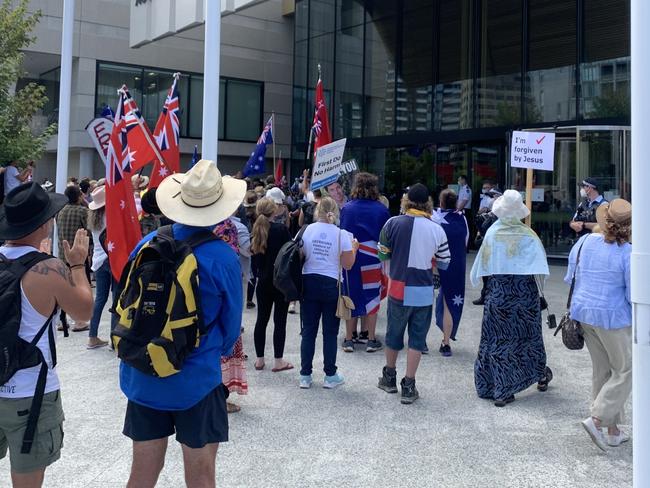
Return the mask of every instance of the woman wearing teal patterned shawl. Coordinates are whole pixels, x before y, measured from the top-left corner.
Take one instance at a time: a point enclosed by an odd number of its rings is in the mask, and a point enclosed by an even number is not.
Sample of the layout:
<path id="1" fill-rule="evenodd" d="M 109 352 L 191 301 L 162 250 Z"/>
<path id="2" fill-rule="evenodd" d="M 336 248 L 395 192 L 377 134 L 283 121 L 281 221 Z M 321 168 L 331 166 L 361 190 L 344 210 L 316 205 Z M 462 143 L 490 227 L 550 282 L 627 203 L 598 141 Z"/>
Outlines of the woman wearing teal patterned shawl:
<path id="1" fill-rule="evenodd" d="M 515 400 L 514 395 L 536 383 L 539 391 L 546 391 L 553 374 L 546 364 L 546 356 L 542 334 L 540 302 L 535 275 L 549 275 L 545 252 L 541 242 L 533 230 L 520 221 L 530 213 L 523 204 L 521 194 L 513 190 L 508 190 L 493 204 L 493 212 L 500 218 L 490 228 L 486 234 L 471 271 L 470 278 L 474 286 L 478 285 L 482 276 L 488 277 L 481 338 L 478 354 L 475 364 L 475 386 L 480 397 L 494 400 L 496 406 L 502 407 Z"/>

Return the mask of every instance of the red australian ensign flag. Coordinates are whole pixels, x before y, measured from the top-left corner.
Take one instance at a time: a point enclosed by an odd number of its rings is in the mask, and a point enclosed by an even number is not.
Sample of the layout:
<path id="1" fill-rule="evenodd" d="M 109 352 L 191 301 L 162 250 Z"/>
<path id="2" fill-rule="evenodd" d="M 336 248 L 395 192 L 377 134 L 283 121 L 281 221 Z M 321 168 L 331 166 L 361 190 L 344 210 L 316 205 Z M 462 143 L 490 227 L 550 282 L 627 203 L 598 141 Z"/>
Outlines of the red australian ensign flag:
<path id="1" fill-rule="evenodd" d="M 179 137 L 180 128 L 179 121 L 179 97 L 177 85 L 178 79 L 180 75 L 176 73 L 171 87 L 168 93 L 165 103 L 154 130 L 154 137 L 165 161 L 156 160 L 150 177 L 149 188 L 155 188 L 159 186 L 160 182 L 172 173 L 176 173 L 180 171 L 180 160 Z"/>
<path id="2" fill-rule="evenodd" d="M 315 110 L 312 127 L 314 155 L 315 156 L 319 147 L 326 145 L 332 142 L 326 105 L 325 101 L 322 81 L 319 77 L 316 87 Z"/>
<path id="3" fill-rule="evenodd" d="M 105 246 L 108 254 L 111 270 L 114 277 L 118 281 L 131 253 L 142 237 L 129 173 L 133 170 L 130 165 L 133 157 L 128 144 L 129 127 L 125 115 L 128 91 L 122 90 L 120 95 L 108 148 L 106 164 L 106 237 Z"/>
<path id="4" fill-rule="evenodd" d="M 152 162 L 164 159 L 148 127 L 139 110 L 135 101 L 131 96 L 126 86 L 123 86 L 121 90 L 124 98 L 123 107 L 123 118 L 125 123 L 126 133 L 126 143 L 128 147 L 128 160 L 130 167 L 130 171 L 135 172 Z"/>

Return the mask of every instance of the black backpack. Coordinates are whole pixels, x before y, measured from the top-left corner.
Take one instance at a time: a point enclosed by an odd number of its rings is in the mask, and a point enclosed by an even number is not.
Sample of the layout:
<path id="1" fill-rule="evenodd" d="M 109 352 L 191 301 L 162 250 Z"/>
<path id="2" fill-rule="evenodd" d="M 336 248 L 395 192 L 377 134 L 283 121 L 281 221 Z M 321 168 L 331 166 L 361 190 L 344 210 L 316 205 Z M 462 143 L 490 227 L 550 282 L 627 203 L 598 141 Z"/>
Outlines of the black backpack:
<path id="1" fill-rule="evenodd" d="M 21 279 L 34 265 L 51 257 L 50 255 L 34 251 L 14 260 L 9 260 L 0 254 L 0 315 L 4 318 L 0 323 L 0 385 L 6 384 L 18 370 L 34 367 L 40 365 L 40 369 L 33 399 L 29 412 L 26 429 L 21 450 L 21 454 L 27 454 L 31 451 L 46 385 L 48 366 L 41 351 L 36 345 L 47 330 L 53 366 L 56 366 L 56 352 L 53 328 L 51 324 L 56 311 L 56 307 L 46 322 L 29 343 L 18 336 L 22 316 L 21 307 Z"/>
<path id="2" fill-rule="evenodd" d="M 199 344 L 200 339 L 207 331 L 201 312 L 198 276 L 198 264 L 192 249 L 217 237 L 208 230 L 195 232 L 188 240 L 174 240 L 171 225 L 161 227 L 153 238 L 143 246 L 125 268 L 120 281 L 120 292 L 113 308 L 118 317 L 118 323 L 111 334 L 113 343 L 119 357 L 125 363 L 151 376 L 164 377 L 174 375 L 180 371 L 186 358 Z"/>
<path id="3" fill-rule="evenodd" d="M 274 263 L 273 278 L 273 284 L 284 296 L 286 301 L 290 301 L 301 300 L 303 288 L 302 277 L 302 268 L 303 260 L 300 252 L 303 245 L 302 236 L 307 226 L 303 226 L 294 239 L 283 244 L 278 254 Z"/>

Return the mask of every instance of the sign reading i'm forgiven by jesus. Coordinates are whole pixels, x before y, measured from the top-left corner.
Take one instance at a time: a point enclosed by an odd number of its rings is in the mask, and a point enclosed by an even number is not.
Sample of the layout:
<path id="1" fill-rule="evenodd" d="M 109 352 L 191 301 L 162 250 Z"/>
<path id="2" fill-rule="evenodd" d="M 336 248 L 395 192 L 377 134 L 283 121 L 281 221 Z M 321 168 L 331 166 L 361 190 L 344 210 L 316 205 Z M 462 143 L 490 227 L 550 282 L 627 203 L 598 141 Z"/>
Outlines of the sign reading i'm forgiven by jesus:
<path id="1" fill-rule="evenodd" d="M 512 135 L 511 154 L 511 166 L 518 168 L 528 168 L 536 170 L 540 170 L 553 171 L 554 163 L 555 133 L 519 131 L 514 131 Z"/>

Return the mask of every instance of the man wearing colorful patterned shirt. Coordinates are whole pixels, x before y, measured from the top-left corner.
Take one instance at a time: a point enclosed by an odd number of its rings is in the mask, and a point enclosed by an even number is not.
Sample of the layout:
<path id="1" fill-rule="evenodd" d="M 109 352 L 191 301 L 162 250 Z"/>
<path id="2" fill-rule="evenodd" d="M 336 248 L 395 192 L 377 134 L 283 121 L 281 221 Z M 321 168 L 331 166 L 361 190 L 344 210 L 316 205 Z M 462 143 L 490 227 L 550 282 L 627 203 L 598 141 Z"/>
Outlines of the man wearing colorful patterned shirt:
<path id="1" fill-rule="evenodd" d="M 409 189 L 405 206 L 406 214 L 388 220 L 382 229 L 378 246 L 380 260 L 385 261 L 390 260 L 388 291 L 388 321 L 386 335 L 386 363 L 378 387 L 389 393 L 397 393 L 396 374 L 396 363 L 399 352 L 404 346 L 404 334 L 408 326 L 408 346 L 406 375 L 401 381 L 402 393 L 401 402 L 405 404 L 413 403 L 419 396 L 415 384 L 415 376 L 422 352 L 426 347 L 426 336 L 431 325 L 434 296 L 434 268 L 447 269 L 451 258 L 446 236 L 441 226 L 431 220 L 432 204 L 427 187 L 418 183 Z"/>

